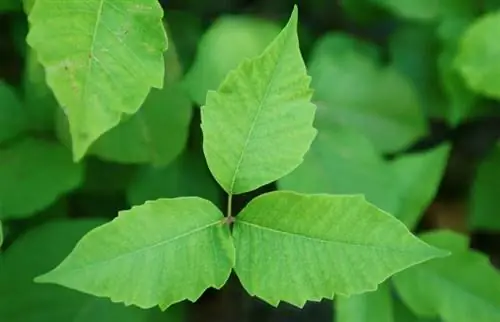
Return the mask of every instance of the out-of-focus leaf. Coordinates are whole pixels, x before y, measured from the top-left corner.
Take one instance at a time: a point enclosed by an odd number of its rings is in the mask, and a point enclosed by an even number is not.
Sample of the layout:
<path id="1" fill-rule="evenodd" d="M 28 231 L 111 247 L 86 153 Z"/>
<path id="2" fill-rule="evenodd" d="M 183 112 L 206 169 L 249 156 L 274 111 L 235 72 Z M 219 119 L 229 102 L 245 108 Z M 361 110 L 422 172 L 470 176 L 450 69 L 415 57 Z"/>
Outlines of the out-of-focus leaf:
<path id="1" fill-rule="evenodd" d="M 91 144 L 103 134 L 116 126 L 123 116 L 136 113 L 146 98 L 151 88 L 162 88 L 164 73 L 163 53 L 167 47 L 167 39 L 162 23 L 163 11 L 157 0 L 118 1 L 108 0 L 99 1 L 95 0 L 84 1 L 76 0 L 55 1 L 49 0 L 36 0 L 29 14 L 30 31 L 27 37 L 28 44 L 36 50 L 39 60 L 45 68 L 47 82 L 69 120 L 74 160 L 81 160 Z"/>
<path id="2" fill-rule="evenodd" d="M 392 298 L 388 282 L 384 282 L 378 286 L 378 290 L 348 297 L 341 296 L 337 297 L 335 304 L 336 312 L 336 322 L 371 322 L 375 320 L 378 322 L 409 322 L 405 320 L 395 320 L 393 316 L 392 303 Z"/>
<path id="3" fill-rule="evenodd" d="M 120 164 L 103 161 L 97 158 L 89 158 L 85 160 L 85 180 L 80 189 L 85 192 L 96 193 L 106 196 L 108 194 L 117 193 L 121 193 L 126 190 L 137 172 L 138 167 L 134 165 Z"/>
<path id="4" fill-rule="evenodd" d="M 215 205 L 220 205 L 220 189 L 216 182 L 210 173 L 203 155 L 203 154 L 186 151 L 169 165 L 163 168 L 151 167 L 143 167 L 137 174 L 127 190 L 127 199 L 131 205 L 139 205 L 149 200 L 153 200 L 161 198 L 170 198 L 186 196 L 196 196 L 211 200 Z"/>
<path id="5" fill-rule="evenodd" d="M 287 191 L 276 191 L 258 196 L 249 203 L 236 218 L 233 233 L 236 252 L 236 260 L 235 271 L 244 288 L 252 295 L 260 298 L 276 307 L 281 300 L 302 308 L 307 300 L 319 301 L 323 298 L 333 298 L 334 294 L 353 295 L 375 290 L 377 286 L 393 274 L 409 267 L 446 254 L 440 250 L 425 244 L 409 232 L 402 223 L 389 214 L 370 204 L 360 195 L 343 196 L 322 194 L 314 195 L 305 195 Z"/>
<path id="6" fill-rule="evenodd" d="M 355 130 L 329 120 L 334 117 L 325 109 L 320 107 L 317 112 L 316 125 L 319 132 L 309 151 L 306 155 L 303 163 L 291 173 L 278 181 L 278 188 L 286 190 L 291 190 L 308 193 L 353 194 L 364 194 L 369 201 L 403 221 L 412 230 L 423 214 L 424 210 L 433 199 L 447 162 L 449 147 L 444 146 L 422 153 L 400 157 L 394 161 L 389 162 L 382 159 L 370 142 Z"/>
<path id="7" fill-rule="evenodd" d="M 58 284 L 100 297 L 108 297 L 113 301 L 145 308 L 159 307 L 164 309 L 185 299 L 195 302 L 208 287 L 220 288 L 225 284 L 234 265 L 234 248 L 228 225 L 224 225 L 222 212 L 209 201 L 196 197 L 179 198 L 150 201 L 122 212 L 112 221 L 89 232 L 79 241 L 71 253 L 54 269 L 36 279 L 37 282 Z"/>
<path id="8" fill-rule="evenodd" d="M 421 238 L 428 243 L 437 247 L 450 250 L 453 254 L 449 257 L 436 259 L 408 269 L 395 275 L 393 279 L 398 292 L 406 304 L 419 315 L 430 317 L 441 317 L 444 321 L 463 322 L 475 321 L 480 322 L 500 321 L 500 274 L 489 262 L 488 258 L 484 255 L 468 249 L 468 241 L 466 237 L 450 231 L 434 231 L 423 234 Z"/>
<path id="9" fill-rule="evenodd" d="M 187 70 L 192 64 L 196 54 L 196 49 L 203 33 L 202 21 L 200 17 L 189 11 L 169 10 L 165 12 L 166 19 L 170 31 L 169 35 L 176 47 L 180 61 L 182 65 L 183 69 Z M 167 68 L 167 73 L 169 72 Z"/>
<path id="10" fill-rule="evenodd" d="M 1 221 L 0 222 L 0 249 L 2 245 L 4 240 L 3 225 Z"/>
<path id="11" fill-rule="evenodd" d="M 0 12 L 7 12 L 16 11 L 20 11 L 22 10 L 21 1 L 23 0 L 1 0 L 0 3 Z"/>
<path id="12" fill-rule="evenodd" d="M 27 128 L 27 121 L 25 112 L 22 105 L 13 89 L 7 84 L 0 80 L 0 143 L 6 141 L 15 137 L 22 133 Z"/>
<path id="13" fill-rule="evenodd" d="M 289 173 L 301 163 L 317 132 L 312 125 L 316 108 L 310 101 L 313 91 L 309 88 L 310 80 L 300 51 L 297 33 L 298 11 L 296 5 L 288 22 L 282 31 L 265 50 L 262 55 L 240 64 L 238 68 L 230 72 L 217 91 L 209 91 L 206 104 L 201 109 L 202 128 L 204 137 L 203 148 L 209 168 L 217 181 L 228 194 L 239 194 L 247 192 L 274 181 Z"/>
<path id="14" fill-rule="evenodd" d="M 90 230 L 103 222 L 99 219 L 82 219 L 67 221 L 54 221 L 44 224 L 29 231 L 14 242 L 4 253 L 0 254 L 0 315 L 2 321 L 17 322 L 66 322 L 70 321 L 79 322 L 152 322 L 167 321 L 178 322 L 182 321 L 182 313 L 179 306 L 162 314 L 159 310 L 146 310 L 115 304 L 108 300 L 91 296 L 55 285 L 37 284 L 33 282 L 33 278 L 56 265 L 72 248 L 80 237 Z"/>
<path id="15" fill-rule="evenodd" d="M 280 31 L 279 25 L 259 18 L 249 17 L 248 16 L 222 16 L 215 21 L 202 37 L 199 43 L 195 60 L 191 68 L 186 75 L 184 83 L 191 97 L 197 104 L 202 105 L 205 103 L 206 95 L 209 90 L 216 90 L 229 72 L 235 68 L 246 58 L 252 58 L 261 54 L 266 47 Z"/>
<path id="16" fill-rule="evenodd" d="M 393 302 L 392 300 L 393 305 L 394 321 L 397 322 L 444 322 L 437 318 L 429 318 L 419 317 L 412 312 L 399 298 L 393 296 Z"/>
<path id="17" fill-rule="evenodd" d="M 69 150 L 59 144 L 39 139 L 26 138 L 0 150 L 0 218 L 23 218 L 43 209 L 53 203 L 59 196 L 68 192 L 79 186 L 83 178 L 82 165 L 73 162 Z"/>
<path id="18" fill-rule="evenodd" d="M 470 212 L 469 216 L 471 228 L 485 230 L 500 230 L 500 214 L 498 209 L 498 205 L 500 194 L 500 148 L 495 148 L 491 154 L 481 163 L 476 173 L 476 176 L 472 187 L 470 205 Z"/>
<path id="19" fill-rule="evenodd" d="M 500 44 L 497 40 L 498 35 L 496 31 L 500 28 L 500 12 L 492 12 L 478 19 L 467 28 L 462 38 L 458 54 L 455 63 L 466 82 L 469 87 L 476 92 L 492 98 L 500 98 L 500 65 L 496 63 L 500 52 Z"/>
<path id="20" fill-rule="evenodd" d="M 314 99 L 329 109 L 332 117 L 347 125 L 354 127 L 371 139 L 378 149 L 384 152 L 392 152 L 402 149 L 427 132 L 427 127 L 417 94 L 412 84 L 395 67 L 382 67 L 377 62 L 375 49 L 346 35 L 332 33 L 321 38 L 314 49 L 309 62 L 309 72 L 312 77 L 312 86 L 315 90 Z"/>

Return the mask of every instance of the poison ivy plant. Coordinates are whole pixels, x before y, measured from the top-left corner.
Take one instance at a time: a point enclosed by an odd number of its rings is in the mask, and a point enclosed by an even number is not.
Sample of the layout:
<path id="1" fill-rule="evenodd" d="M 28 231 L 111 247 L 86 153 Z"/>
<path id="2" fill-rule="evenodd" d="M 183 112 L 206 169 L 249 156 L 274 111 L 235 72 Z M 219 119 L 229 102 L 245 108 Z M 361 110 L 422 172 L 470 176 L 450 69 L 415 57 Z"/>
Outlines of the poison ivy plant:
<path id="1" fill-rule="evenodd" d="M 0 149 L 0 219 L 23 218 L 29 216 L 53 203 L 60 196 L 78 187 L 82 180 L 83 172 L 82 165 L 73 163 L 70 151 L 57 143 L 40 139 L 24 138 Z M 45 163 L 39 163 L 42 159 Z"/>
<path id="2" fill-rule="evenodd" d="M 112 221 L 92 230 L 81 239 L 67 258 L 51 271 L 36 278 L 37 282 L 58 284 L 87 293 L 144 308 L 159 306 L 163 309 L 185 299 L 195 302 L 208 287 L 219 288 L 224 285 L 233 269 L 247 291 L 273 305 L 284 301 L 300 307 L 308 300 L 331 298 L 336 294 L 351 295 L 373 290 L 391 275 L 403 269 L 448 254 L 423 242 L 409 232 L 404 224 L 359 196 L 345 196 L 321 194 L 304 194 L 288 191 L 278 191 L 264 194 L 252 200 L 237 217 L 232 214 L 232 195 L 256 189 L 285 175 L 298 166 L 316 134 L 313 124 L 315 107 L 310 101 L 312 93 L 300 51 L 297 34 L 298 13 L 296 6 L 287 24 L 261 55 L 245 61 L 229 73 L 216 92 L 210 91 L 201 112 L 204 154 L 213 177 L 228 194 L 227 217 L 209 200 L 198 197 L 164 198 L 146 202 L 122 212 Z"/>
<path id="3" fill-rule="evenodd" d="M 421 238 L 428 243 L 437 247 L 450 250 L 452 255 L 446 258 L 437 259 L 409 269 L 394 276 L 395 285 L 404 302 L 416 313 L 421 316 L 434 317 L 440 316 L 444 321 L 462 322 L 471 321 L 488 322 L 500 320 L 500 273 L 491 266 L 487 257 L 479 253 L 468 249 L 468 241 L 466 237 L 450 231 L 435 231 L 422 234 Z"/>
<path id="4" fill-rule="evenodd" d="M 500 69 L 495 62 L 496 57 L 500 51 L 500 46 L 496 40 L 496 34 L 495 30 L 500 26 L 500 13 L 495 11 L 477 19 L 468 27 L 461 39 L 460 48 L 455 62 L 458 69 L 469 87 L 476 92 L 492 98 L 500 98 L 500 90 L 498 85 L 500 81 Z"/>
<path id="5" fill-rule="evenodd" d="M 354 127 L 367 136 L 381 152 L 393 152 L 404 148 L 427 132 L 427 128 L 417 94 L 413 86 L 396 68 L 389 66 L 380 66 L 377 61 L 379 55 L 374 47 L 343 34 L 331 33 L 319 39 L 312 52 L 308 65 L 313 80 L 312 85 L 315 91 L 314 100 L 328 108 L 333 117 L 342 123 Z"/>
<path id="6" fill-rule="evenodd" d="M 241 16 L 223 16 L 215 21 L 202 37 L 198 45 L 197 53 L 192 66 L 185 77 L 184 83 L 191 97 L 197 104 L 201 105 L 205 104 L 205 99 L 208 91 L 217 89 L 228 73 L 238 65 L 243 60 L 260 54 L 279 32 L 279 26 L 271 22 L 260 18 L 256 18 Z"/>
<path id="7" fill-rule="evenodd" d="M 182 321 L 180 307 L 174 307 L 163 314 L 158 310 L 144 310 L 113 303 L 105 299 L 94 297 L 55 285 L 39 284 L 33 283 L 32 279 L 37 275 L 50 268 L 63 258 L 66 253 L 71 250 L 78 239 L 91 229 L 105 222 L 100 219 L 84 219 L 82 220 L 58 220 L 49 222 L 29 231 L 14 242 L 4 253 L 0 254 L 0 315 L 4 321 L 38 322 L 42 321 L 61 322 L 73 321 L 78 322 L 106 322 L 113 321 L 136 322 Z"/>
<path id="8" fill-rule="evenodd" d="M 83 2 L 78 0 L 67 0 L 62 3 L 50 0 L 36 0 L 29 14 L 30 30 L 26 41 L 36 50 L 39 60 L 45 68 L 47 82 L 68 118 L 72 140 L 74 160 L 80 160 L 93 142 L 106 132 L 116 126 L 124 115 L 136 113 L 152 87 L 162 89 L 164 73 L 163 54 L 167 47 L 167 38 L 162 22 L 163 12 L 157 0 L 143 0 L 131 2 L 117 2 L 110 0 L 95 0 Z"/>
<path id="9" fill-rule="evenodd" d="M 476 174 L 474 182 L 472 186 L 470 205 L 470 214 L 469 219 L 471 228 L 485 230 L 500 230 L 500 214 L 498 214 L 498 193 L 500 190 L 500 174 L 498 170 L 500 169 L 500 148 L 496 147 L 492 152 L 480 165 Z"/>

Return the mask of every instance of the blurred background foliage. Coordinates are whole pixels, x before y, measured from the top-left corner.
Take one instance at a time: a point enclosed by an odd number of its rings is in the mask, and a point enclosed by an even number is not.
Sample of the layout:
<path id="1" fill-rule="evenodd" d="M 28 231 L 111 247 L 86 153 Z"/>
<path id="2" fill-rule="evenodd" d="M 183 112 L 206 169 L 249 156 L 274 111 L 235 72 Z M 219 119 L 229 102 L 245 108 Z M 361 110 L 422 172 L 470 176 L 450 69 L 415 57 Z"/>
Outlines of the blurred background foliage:
<path id="1" fill-rule="evenodd" d="M 208 290 L 197 303 L 181 303 L 166 312 L 128 308 L 53 285 L 34 285 L 31 278 L 54 267 L 86 231 L 116 216 L 117 212 L 150 199 L 191 195 L 202 196 L 221 206 L 226 198 L 211 176 L 202 154 L 199 111 L 208 90 L 215 90 L 227 73 L 245 59 L 258 55 L 280 31 L 296 2 L 299 7 L 301 49 L 311 77 L 317 111 L 316 124 L 319 134 L 301 166 L 277 183 L 236 198 L 233 211 L 238 211 L 252 198 L 262 192 L 277 189 L 344 194 L 364 193 L 368 200 L 397 217 L 415 232 L 442 229 L 453 230 L 469 236 L 471 247 L 487 254 L 492 263 L 500 266 L 500 216 L 496 202 L 500 194 L 500 43 L 497 39 L 500 28 L 500 2 L 495 0 L 272 0 L 174 0 L 160 1 L 164 7 L 170 46 L 165 55 L 165 87 L 161 90 L 152 90 L 141 110 L 101 137 L 92 147 L 87 157 L 80 163 L 72 163 L 68 130 L 64 112 L 45 83 L 44 72 L 34 52 L 25 43 L 28 26 L 26 15 L 35 0 L 0 0 L 0 210 L 2 251 L 0 255 L 0 320 L 5 322 L 114 321 L 359 321 L 335 311 L 331 302 L 310 303 L 302 310 L 282 304 L 276 309 L 248 296 L 235 278 L 219 292 Z M 366 294 L 378 318 L 368 321 L 438 321 L 420 319 L 395 295 L 390 316 L 380 310 L 393 288 L 385 283 L 378 292 Z"/>

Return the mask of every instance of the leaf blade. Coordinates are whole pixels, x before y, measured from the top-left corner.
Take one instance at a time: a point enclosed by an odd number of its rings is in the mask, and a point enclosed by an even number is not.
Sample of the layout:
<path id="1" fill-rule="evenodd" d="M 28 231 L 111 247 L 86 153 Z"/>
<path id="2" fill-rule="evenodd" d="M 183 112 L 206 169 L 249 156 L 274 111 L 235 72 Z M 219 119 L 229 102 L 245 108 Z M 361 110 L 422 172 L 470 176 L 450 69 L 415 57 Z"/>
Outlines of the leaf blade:
<path id="1" fill-rule="evenodd" d="M 193 197 L 161 199 L 121 212 L 119 216 L 109 223 L 95 229 L 82 238 L 73 251 L 58 267 L 36 279 L 37 282 L 58 284 L 101 297 L 109 297 L 112 301 L 135 305 L 142 308 L 148 308 L 158 305 L 163 309 L 184 299 L 194 301 L 209 287 L 220 288 L 226 281 L 230 274 L 234 259 L 234 249 L 227 225 L 223 225 L 221 212 L 207 200 Z M 97 245 L 108 245 L 107 249 L 100 249 Z M 188 215 L 190 220 L 183 219 Z M 130 235 L 135 235 L 133 240 Z"/>
<path id="2" fill-rule="evenodd" d="M 277 179 L 294 169 L 302 160 L 316 134 L 316 130 L 312 126 L 315 107 L 310 101 L 312 92 L 309 88 L 310 80 L 300 53 L 297 34 L 297 10 L 294 6 L 294 10 L 286 26 L 267 48 L 261 56 L 245 61 L 235 70 L 230 72 L 217 91 L 208 93 L 206 103 L 201 109 L 204 139 L 203 146 L 208 165 L 219 184 L 230 194 L 245 193 Z"/>
<path id="3" fill-rule="evenodd" d="M 333 298 L 333 294 L 350 295 L 376 289 L 377 286 L 391 275 L 405 268 L 438 256 L 444 256 L 443 252 L 426 244 L 411 234 L 405 226 L 388 214 L 368 203 L 360 196 L 306 195 L 285 191 L 277 191 L 262 195 L 252 200 L 236 218 L 233 234 L 236 251 L 235 271 L 246 290 L 250 293 L 275 306 L 282 300 L 299 307 L 303 306 L 306 300 L 319 300 L 323 298 Z M 337 261 L 340 256 L 347 264 Z M 354 230 L 355 222 L 358 226 Z M 381 258 L 380 264 L 377 257 Z"/>

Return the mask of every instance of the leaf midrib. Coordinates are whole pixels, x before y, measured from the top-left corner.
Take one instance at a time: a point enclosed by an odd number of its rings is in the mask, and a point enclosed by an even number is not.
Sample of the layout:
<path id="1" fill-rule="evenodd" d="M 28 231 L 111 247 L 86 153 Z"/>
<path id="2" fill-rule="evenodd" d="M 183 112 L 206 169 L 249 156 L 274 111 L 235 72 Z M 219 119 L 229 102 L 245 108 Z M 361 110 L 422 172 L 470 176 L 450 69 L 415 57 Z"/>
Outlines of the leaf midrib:
<path id="1" fill-rule="evenodd" d="M 84 266 L 77 267 L 70 269 L 66 269 L 62 270 L 66 273 L 87 269 L 91 267 L 106 264 L 110 262 L 115 261 L 128 256 L 133 256 L 138 253 L 152 250 L 152 249 L 164 246 L 175 241 L 199 232 L 221 223 L 220 219 L 215 220 L 215 221 L 182 234 L 175 236 L 171 239 L 163 240 L 154 244 L 143 247 L 130 252 L 124 253 L 111 258 L 100 261 L 93 262 Z M 57 268 L 53 271 L 55 272 L 58 270 Z"/>
<path id="2" fill-rule="evenodd" d="M 245 152 L 247 148 L 254 130 L 255 126 L 264 106 L 263 102 L 267 100 L 271 86 L 274 82 L 276 71 L 281 64 L 284 50 L 280 50 L 280 52 L 277 58 L 277 62 L 272 70 L 270 80 L 267 84 L 266 89 L 262 98 L 259 103 L 257 111 L 253 119 L 249 130 L 234 171 L 230 186 L 229 193 L 233 195 L 237 176 L 244 158 Z M 252 63 L 261 59 L 265 58 L 266 54 L 273 48 L 272 46 L 276 43 L 275 39 L 269 46 L 257 59 L 252 61 Z M 287 37 L 283 45 L 284 48 L 288 42 L 290 37 L 286 34 Z"/>
<path id="3" fill-rule="evenodd" d="M 274 233 L 293 237 L 294 238 L 299 238 L 307 240 L 313 242 L 318 243 L 329 243 L 343 245 L 363 247 L 378 249 L 395 252 L 407 254 L 413 253 L 416 254 L 421 254 L 426 252 L 417 252 L 387 247 L 381 247 L 376 245 L 362 244 L 346 241 L 340 241 L 330 240 L 304 235 L 297 233 L 293 233 L 269 227 L 263 226 L 240 219 L 236 216 L 236 222 L 240 224 L 247 225 L 251 227 Z"/>

